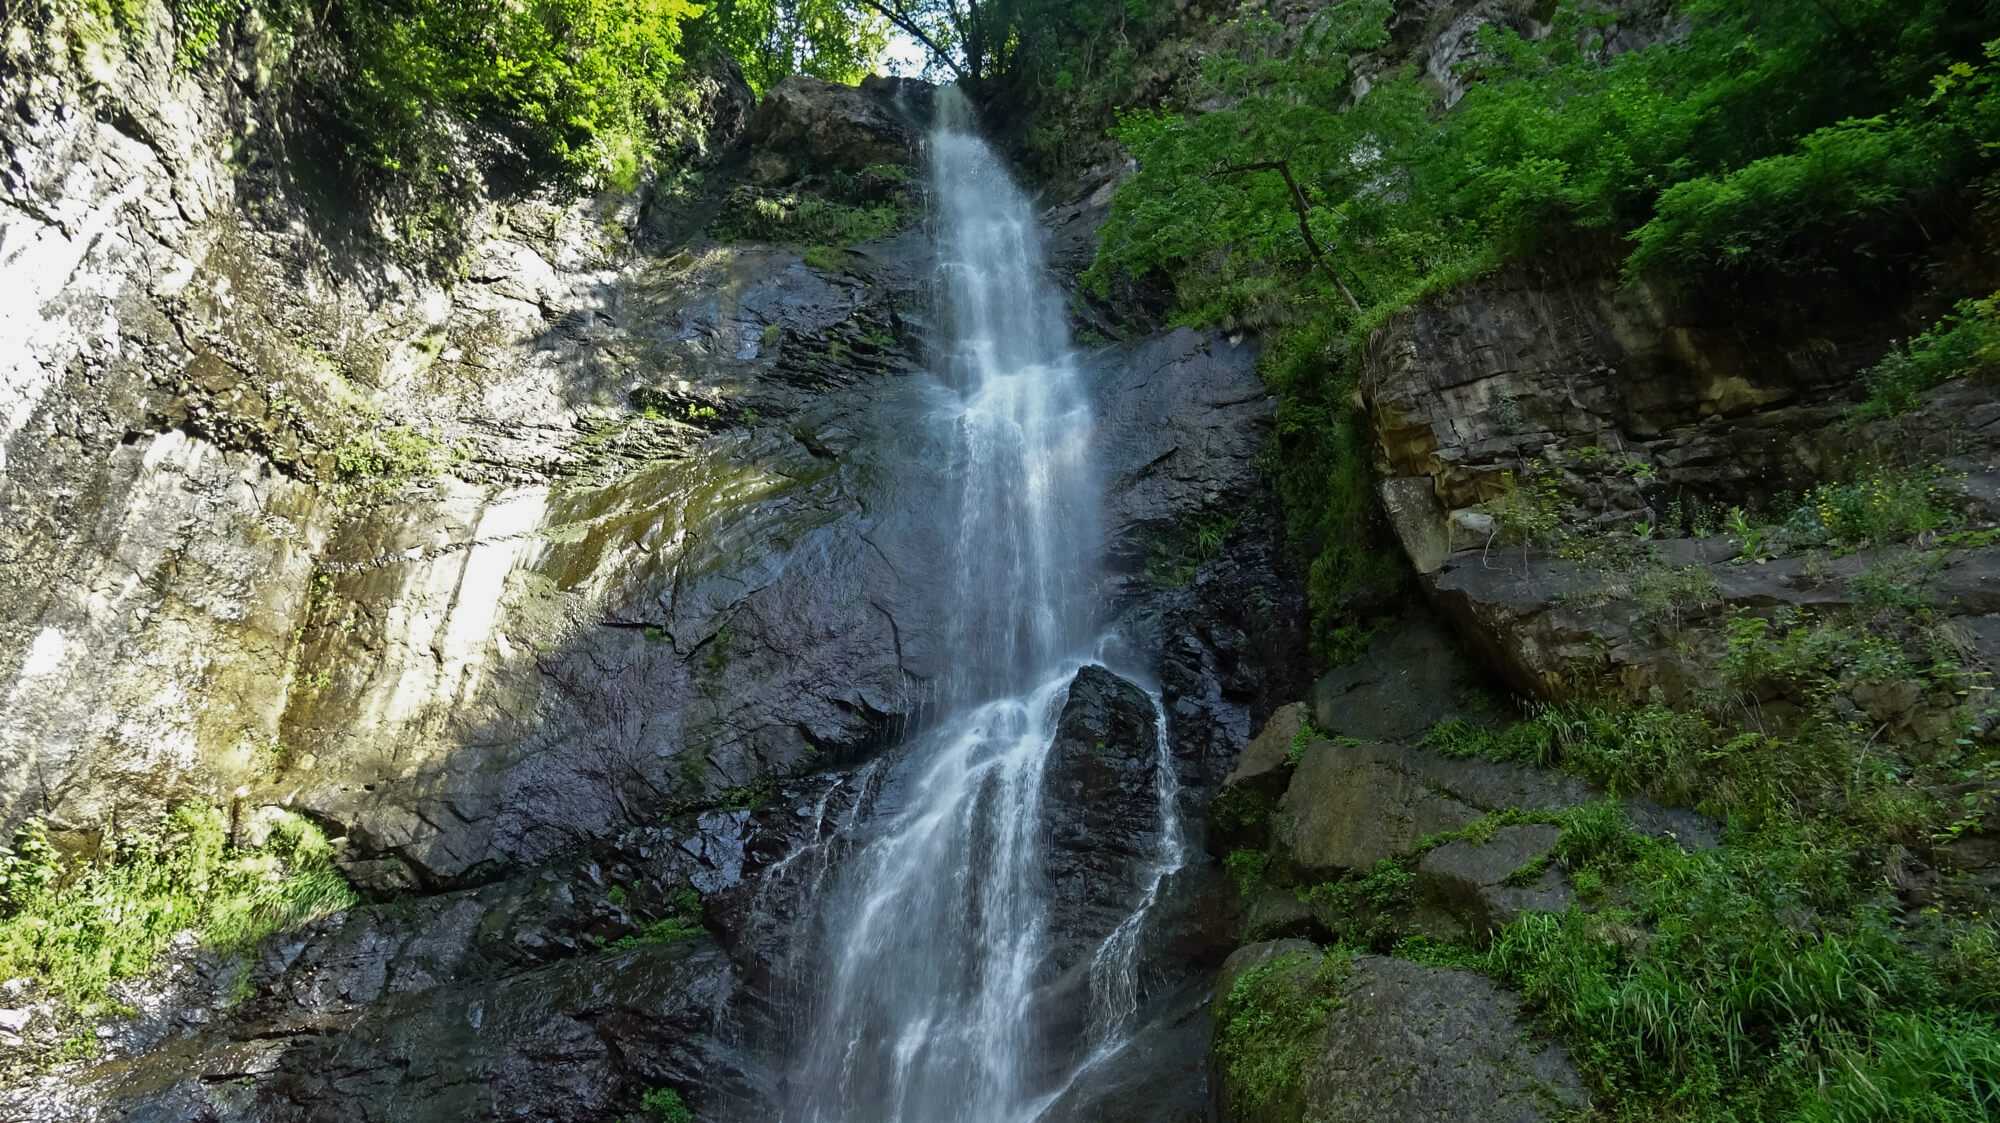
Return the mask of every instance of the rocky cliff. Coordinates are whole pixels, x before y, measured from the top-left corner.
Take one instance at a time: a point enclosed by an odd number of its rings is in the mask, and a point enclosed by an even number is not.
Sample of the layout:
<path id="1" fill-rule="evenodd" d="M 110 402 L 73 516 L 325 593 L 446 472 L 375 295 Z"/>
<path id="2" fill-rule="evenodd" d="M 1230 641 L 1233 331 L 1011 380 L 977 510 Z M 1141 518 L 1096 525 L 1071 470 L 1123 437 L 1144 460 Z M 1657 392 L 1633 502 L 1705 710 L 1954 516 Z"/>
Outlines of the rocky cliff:
<path id="1" fill-rule="evenodd" d="M 600 1119 L 654 1087 L 677 1087 L 703 1115 L 750 1111 L 776 1079 L 744 1045 L 769 1011 L 782 945 L 761 877 L 870 794 L 864 764 L 919 718 L 946 653 L 930 623 L 948 587 L 919 511 L 941 470 L 910 437 L 932 298 L 914 161 L 929 93 L 921 83 L 785 83 L 756 104 L 726 65 L 704 80 L 708 130 L 681 179 L 581 200 L 487 184 L 453 221 L 448 255 L 392 213 L 347 213 L 314 186 L 286 112 L 283 45 L 250 23 L 204 68 L 177 66 L 169 33 L 45 54 L 18 33 L 7 42 L 5 273 L 25 295 L 7 330 L 0 804 L 7 829 L 38 818 L 61 850 L 89 854 L 192 800 L 252 822 L 269 806 L 303 815 L 333 839 L 338 868 L 370 903 L 281 937 L 243 962 L 189 945 L 117 994 L 139 1014 L 83 1026 L 31 986 L 9 996 L 10 1110 L 38 1118 L 460 1118 L 494 1111 Z M 1121 608 L 1140 643 L 1169 654 L 1162 682 L 1191 783 L 1213 775 L 1286 679 L 1294 596 L 1279 568 L 1275 520 L 1254 463 L 1272 414 L 1246 342 L 1144 329 L 1094 355 Z M 863 235 L 790 225 L 801 198 L 891 217 Z M 35 1077 L 41 1051 L 80 1032 L 102 1040 L 90 1065 Z M 1216 510 L 1236 513 L 1234 557 L 1190 553 L 1194 524 Z M 1098 202 L 1059 207 L 1049 221 L 1086 240 Z"/>
<path id="2" fill-rule="evenodd" d="M 45 823 L 54 848 L 78 859 L 118 853 L 182 803 L 222 809 L 232 846 L 259 844 L 296 816 L 330 838 L 344 906 L 241 949 L 179 934 L 86 1011 L 35 979 L 0 981 L 0 1109 L 30 1119 L 618 1119 L 667 1088 L 700 1119 L 768 1119 L 789 1075 L 772 1058 L 809 996 L 812 905 L 850 854 L 847 828 L 884 803 L 883 770 L 951 662 L 929 504 L 946 470 L 917 435 L 935 298 L 916 156 L 932 93 L 921 81 L 785 82 L 757 100 L 727 64 L 710 67 L 682 174 L 583 199 L 481 180 L 450 216 L 370 209 L 330 188 L 283 79 L 286 46 L 248 19 L 204 67 L 177 65 L 169 35 L 48 47 L 11 32 L 0 68 L 0 274 L 22 310 L 0 327 L 0 827 Z M 1856 412 L 1871 364 L 1962 296 L 1997 283 L 1976 221 L 1929 248 L 1920 280 L 1889 290 L 1828 273 L 1771 284 L 1746 301 L 1626 277 L 1614 247 L 1588 239 L 1435 289 L 1383 321 L 1357 352 L 1356 423 L 1408 595 L 1372 598 L 1353 657 L 1329 670 L 1306 656 L 1304 589 L 1270 483 L 1277 412 L 1250 336 L 1160 326 L 1158 291 L 1081 294 L 1111 566 L 1102 592 L 1139 683 L 1087 666 L 1066 691 L 1047 771 L 1050 1040 L 1082 1040 L 1093 942 L 1153 892 L 1135 939 L 1131 1039 L 1053 1095 L 1046 1120 L 1544 1120 L 1674 1101 L 1922 1078 L 1893 1065 L 1958 1049 L 1989 1023 L 2000 849 L 1990 676 L 2000 665 L 1994 390 L 1955 378 L 1891 417 Z M 1439 0 L 1394 5 L 1386 47 L 1356 63 L 1355 97 L 1393 62 L 1417 66 L 1444 107 L 1460 101 L 1486 25 L 1549 33 L 1545 4 Z M 1088 145 L 1044 186 L 1043 236 L 1072 291 L 1125 173 L 1111 145 Z M 1132 100 L 1172 103 L 1242 29 L 1190 5 L 1187 25 L 1142 56 Z M 1149 887 L 1152 794 L 1170 779 L 1187 835 L 1182 864 Z M 1679 33 L 1667 4 L 1606 4 L 1610 53 Z M 1287 44 L 1305 35 L 1321 5 L 1270 5 Z"/>

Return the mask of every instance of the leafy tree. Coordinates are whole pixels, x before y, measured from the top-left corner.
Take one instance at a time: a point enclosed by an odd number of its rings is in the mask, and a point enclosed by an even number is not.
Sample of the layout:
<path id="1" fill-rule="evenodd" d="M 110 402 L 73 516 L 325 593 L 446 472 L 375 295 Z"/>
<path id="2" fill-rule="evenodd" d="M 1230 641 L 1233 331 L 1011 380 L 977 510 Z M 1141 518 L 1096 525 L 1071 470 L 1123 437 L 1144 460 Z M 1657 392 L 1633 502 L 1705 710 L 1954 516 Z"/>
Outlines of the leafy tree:
<path id="1" fill-rule="evenodd" d="M 344 90 L 352 120 L 361 125 L 371 156 L 393 170 L 436 156 L 435 125 L 439 113 L 477 121 L 515 135 L 530 155 L 566 178 L 583 178 L 598 172 L 629 179 L 650 150 L 650 139 L 674 114 L 685 88 L 679 54 L 683 23 L 701 11 L 692 0 L 380 0 L 368 3 L 342 3 L 332 10 L 339 36 L 352 54 L 354 71 Z"/>
<path id="2" fill-rule="evenodd" d="M 886 45 L 888 22 L 878 11 L 846 0 L 717 0 L 707 6 L 699 26 L 740 63 L 753 88 L 761 91 L 792 74 L 804 74 L 834 82 L 853 83 L 868 73 Z"/>
<path id="3" fill-rule="evenodd" d="M 1656 279 L 1733 284 L 1830 268 L 1897 283 L 1934 238 L 1969 224 L 1968 208 L 2000 154 L 2000 100 L 1991 91 L 2000 60 L 1983 45 L 2000 37 L 2000 3 L 1985 0 L 1680 0 L 1676 34 L 1641 50 L 1614 51 L 1604 10 L 1584 0 L 1565 0 L 1540 38 L 1488 27 L 1462 71 L 1463 98 L 1446 110 L 1430 77 L 1408 67 L 1384 69 L 1390 3 L 1350 0 L 1322 8 L 1301 32 L 1266 22 L 1244 26 L 1238 52 L 1209 60 L 1185 104 L 1126 113 L 1112 131 L 1139 163 L 1116 197 L 1089 280 L 1102 292 L 1133 277 L 1169 282 L 1182 320 L 1264 330 L 1273 336 L 1266 372 L 1280 393 L 1281 480 L 1294 537 L 1313 560 L 1311 594 L 1323 624 L 1370 572 L 1349 528 L 1366 505 L 1363 443 L 1353 434 L 1349 403 L 1359 343 L 1395 309 L 1501 262 L 1570 243 L 1609 247 L 1632 238 L 1629 271 Z M 1369 82 L 1357 82 L 1357 58 L 1371 58 Z M 1015 74 L 1036 63 L 1015 55 Z"/>

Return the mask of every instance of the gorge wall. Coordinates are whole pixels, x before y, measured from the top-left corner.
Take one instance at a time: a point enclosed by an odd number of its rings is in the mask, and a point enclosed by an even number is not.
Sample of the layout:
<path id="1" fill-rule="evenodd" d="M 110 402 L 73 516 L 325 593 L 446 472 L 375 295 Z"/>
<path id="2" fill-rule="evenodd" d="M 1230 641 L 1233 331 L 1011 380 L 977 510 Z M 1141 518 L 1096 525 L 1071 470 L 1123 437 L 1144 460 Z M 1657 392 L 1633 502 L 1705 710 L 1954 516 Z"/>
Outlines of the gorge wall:
<path id="1" fill-rule="evenodd" d="M 794 1030 L 815 968 L 793 954 L 908 732 L 923 729 L 955 653 L 934 609 L 953 588 L 926 504 L 946 469 L 915 435 L 939 312 L 918 153 L 934 90 L 907 78 L 846 87 L 795 77 L 755 97 L 730 63 L 708 64 L 677 174 L 581 198 L 489 177 L 453 219 L 360 205 L 327 182 L 283 73 L 287 42 L 248 17 L 202 67 L 178 64 L 169 20 L 124 41 L 41 42 L 11 25 L 0 61 L 0 282 L 12 299 L 0 350 L 0 830 L 35 822 L 74 861 L 122 854 L 184 803 L 223 809 L 231 845 L 256 846 L 298 818 L 324 834 L 352 902 L 243 950 L 183 936 L 84 1010 L 38 979 L 0 980 L 0 1115 L 41 1120 L 631 1119 L 667 1089 L 700 1120 L 770 1119 L 793 1092 L 770 1046 Z M 1352 396 L 1371 495 L 1352 540 L 1387 554 L 1401 583 L 1354 599 L 1354 655 L 1330 668 L 1310 653 L 1305 564 L 1276 492 L 1281 412 L 1253 331 L 1167 327 L 1158 276 L 1108 292 L 1080 282 L 1129 163 L 1098 128 L 1041 183 L 1043 237 L 1082 334 L 1111 565 L 1099 593 L 1143 685 L 1086 666 L 1066 693 L 1046 767 L 1053 944 L 1051 1041 L 1078 1037 L 1089 948 L 1132 906 L 1098 891 L 1147 862 L 1158 693 L 1191 847 L 1143 924 L 1132 1040 L 1051 1097 L 1039 1119 L 1100 1123 L 1545 1119 L 1614 1114 L 1634 1088 L 1729 1088 L 1717 1020 L 1630 1027 L 1643 1002 L 1790 956 L 1861 947 L 1867 1002 L 1785 993 L 1817 1030 L 1728 989 L 1751 1057 L 1826 1030 L 1824 1086 L 1897 1057 L 1901 1018 L 1947 1003 L 1967 1035 L 1989 1024 L 2000 845 L 1990 674 L 2000 666 L 2000 495 L 1991 382 L 1954 377 L 1891 417 L 1856 414 L 1884 351 L 1996 281 L 1984 216 L 1928 247 L 1920 282 L 1893 289 L 1821 273 L 1734 297 L 1629 279 L 1609 239 L 1519 258 L 1421 296 L 1365 336 Z M 1386 45 L 1357 64 L 1354 98 L 1395 65 L 1416 67 L 1444 107 L 1460 101 L 1488 25 L 1548 33 L 1546 4 L 1427 0 L 1393 5 Z M 1197 4 L 1135 63 L 1131 104 L 1182 104 L 1203 61 L 1248 41 L 1238 22 Z M 1669 4 L 1610 3 L 1609 53 L 1683 34 Z M 987 107 L 1002 137 L 1071 110 L 1030 99 Z M 1294 44 L 1325 5 L 1261 5 Z"/>
<path id="2" fill-rule="evenodd" d="M 891 80 L 854 89 L 795 79 L 756 102 L 726 64 L 704 82 L 708 132 L 685 156 L 698 177 L 580 200 L 488 185 L 438 255 L 401 214 L 347 210 L 314 188 L 275 68 L 286 46 L 251 21 L 209 67 L 179 66 L 165 19 L 147 36 L 50 52 L 17 29 L 7 43 L 5 275 L 24 297 L 8 329 L 0 804 L 8 831 L 35 817 L 62 851 L 89 856 L 189 801 L 228 808 L 232 840 L 257 840 L 282 811 L 317 825 L 364 904 L 235 958 L 188 944 L 113 995 L 133 1015 L 83 1021 L 29 982 L 9 995 L 7 1110 L 36 1118 L 470 1118 L 500 1109 L 539 1118 L 603 1118 L 655 1087 L 677 1087 L 702 1118 L 756 1114 L 780 1078 L 753 1049 L 789 931 L 771 929 L 759 872 L 810 846 L 868 791 L 859 767 L 917 722 L 950 654 L 929 610 L 951 588 L 927 523 L 908 514 L 940 485 L 905 452 L 935 299 L 916 159 L 930 88 Z M 1136 325 L 1089 356 L 1116 574 L 1105 595 L 1156 660 L 1192 802 L 1297 674 L 1296 602 L 1256 461 L 1272 416 L 1249 342 Z M 893 229 L 856 243 L 758 220 L 806 198 L 890 212 Z M 1086 242 L 1103 199 L 1051 213 L 1052 236 Z M 1195 547 L 1195 526 L 1222 511 L 1235 520 L 1229 557 Z M 98 1039 L 91 1063 L 37 1074 L 77 1034 Z M 700 937 L 659 943 L 648 936 L 679 917 Z"/>

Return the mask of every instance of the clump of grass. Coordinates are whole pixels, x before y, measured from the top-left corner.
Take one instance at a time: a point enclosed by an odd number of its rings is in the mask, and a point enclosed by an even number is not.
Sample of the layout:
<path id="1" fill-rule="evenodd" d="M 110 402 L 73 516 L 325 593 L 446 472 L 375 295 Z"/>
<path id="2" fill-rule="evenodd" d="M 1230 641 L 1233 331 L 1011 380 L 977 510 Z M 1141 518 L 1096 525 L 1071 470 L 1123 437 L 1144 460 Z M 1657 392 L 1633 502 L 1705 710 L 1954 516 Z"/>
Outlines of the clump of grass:
<path id="1" fill-rule="evenodd" d="M 53 995 L 86 1017 L 111 1012 L 110 986 L 118 980 L 147 973 L 178 934 L 191 931 L 205 948 L 224 953 L 245 952 L 270 935 L 353 906 L 357 897 L 333 865 L 330 845 L 318 829 L 300 817 L 285 814 L 261 847 L 230 846 L 225 814 L 213 808 L 190 804 L 177 809 L 158 831 L 126 840 L 96 863 L 63 868 L 44 851 L 32 876 L 18 868 L 24 848 L 17 845 L 7 895 L 0 902 L 0 977 L 26 976 L 41 981 Z"/>
<path id="2" fill-rule="evenodd" d="M 678 1092 L 670 1088 L 656 1088 L 645 1093 L 641 1101 L 641 1114 L 637 1118 L 638 1123 L 695 1123 L 695 1117 Z"/>
<path id="3" fill-rule="evenodd" d="M 437 471 L 441 448 L 436 440 L 421 432 L 404 426 L 387 426 L 356 433 L 333 450 L 335 475 L 343 483 L 364 488 L 387 489 L 407 481 L 431 475 Z"/>
<path id="4" fill-rule="evenodd" d="M 1951 502 L 1945 474 L 1939 469 L 1882 467 L 1861 474 L 1847 482 L 1821 484 L 1812 490 L 1784 526 L 1787 536 L 1795 541 L 1851 549 L 1884 545 L 1955 528 L 1961 521 Z"/>
<path id="5" fill-rule="evenodd" d="M 906 224 L 905 210 L 894 203 L 849 204 L 811 194 L 768 194 L 745 190 L 733 194 L 709 230 L 717 240 L 779 243 L 823 247 L 841 246 L 889 235 Z"/>
<path id="6" fill-rule="evenodd" d="M 1318 922 L 1342 943 L 1386 951 L 1402 934 L 1402 927 L 1415 900 L 1415 876 L 1407 866 L 1393 859 L 1384 859 L 1367 873 L 1313 886 L 1301 895 Z"/>
<path id="7" fill-rule="evenodd" d="M 696 938 L 704 932 L 701 921 L 702 903 L 699 893 L 691 888 L 684 888 L 669 897 L 667 913 L 649 923 L 637 933 L 625 936 L 614 943 L 613 947 L 623 950 L 646 945 L 677 943 Z"/>
<path id="8" fill-rule="evenodd" d="M 1304 953 L 1285 954 L 1250 969 L 1240 976 L 1217 1007 L 1214 1051 L 1228 1082 L 1235 1114 L 1242 1118 L 1271 1119 L 1302 1118 L 1305 1072 L 1330 1012 L 1338 1002 L 1337 989 L 1352 965 L 1351 954 L 1335 948 L 1317 957 Z"/>
<path id="9" fill-rule="evenodd" d="M 2000 1097 L 2000 1035 L 1992 1005 L 1959 1006 L 1935 964 L 1899 941 L 1854 848 L 1840 831 L 1801 822 L 1734 836 L 1728 846 L 1698 854 L 1617 829 L 1607 814 L 1565 830 L 1564 842 L 1622 887 L 1623 904 L 1597 913 L 1526 914 L 1501 931 L 1480 966 L 1519 991 L 1570 1047 L 1611 1118 L 1860 1120 L 1893 1118 L 1949 1121 L 1991 1118 Z"/>

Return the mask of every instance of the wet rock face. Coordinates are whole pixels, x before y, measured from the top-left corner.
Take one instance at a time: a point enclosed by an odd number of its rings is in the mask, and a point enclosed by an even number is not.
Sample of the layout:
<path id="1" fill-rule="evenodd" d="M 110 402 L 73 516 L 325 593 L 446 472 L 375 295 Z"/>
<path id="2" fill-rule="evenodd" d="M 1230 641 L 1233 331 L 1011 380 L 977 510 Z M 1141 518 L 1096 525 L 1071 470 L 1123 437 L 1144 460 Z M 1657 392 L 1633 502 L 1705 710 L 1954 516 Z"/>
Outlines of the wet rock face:
<path id="1" fill-rule="evenodd" d="M 1093 1069 L 1063 1093 L 1040 1117 L 1050 1123 L 1207 1123 L 1206 1060 L 1212 1032 L 1208 980 L 1196 978 L 1155 1004 L 1156 1014 L 1135 1032 L 1128 1046 Z"/>
<path id="2" fill-rule="evenodd" d="M 1281 520 L 1257 462 L 1270 435 L 1275 403 L 1257 375 L 1252 346 L 1182 329 L 1102 352 L 1092 360 L 1098 372 L 1096 458 L 1107 478 L 1105 525 L 1113 584 L 1108 591 L 1122 628 L 1158 663 L 1177 765 L 1189 790 L 1206 793 L 1222 780 L 1258 725 L 1270 712 L 1302 691 L 1309 664 L 1305 651 L 1303 587 L 1284 554 Z M 1220 547 L 1205 555 L 1199 545 L 1200 534 L 1222 530 Z"/>
<path id="3" fill-rule="evenodd" d="M 728 962 L 711 944 L 695 942 L 641 947 L 589 960 L 574 960 L 494 981 L 454 984 L 375 1004 L 342 1035 L 262 1036 L 192 1056 L 184 1044 L 150 1056 L 138 1066 L 105 1066 L 73 1085 L 31 1090 L 10 1102 L 36 1118 L 235 1123 L 317 1123 L 336 1120 L 412 1123 L 444 1119 L 523 1118 L 581 1123 L 611 1117 L 633 1086 L 710 1087 L 718 1101 L 747 1086 L 743 1061 L 717 1042 L 716 1021 L 729 996 Z"/>
<path id="4" fill-rule="evenodd" d="M 1095 665 L 1080 669 L 1069 690 L 1044 772 L 1042 797 L 1049 830 L 1045 859 L 1050 889 L 1050 923 L 1059 967 L 1072 967 L 1128 914 L 1142 887 L 1135 878 L 1157 857 L 1159 830 L 1159 730 L 1152 703 L 1138 687 Z"/>
<path id="5" fill-rule="evenodd" d="M 914 158 L 924 124 L 929 118 L 930 85 L 897 79 L 876 79 L 854 88 L 802 75 L 785 78 L 767 92 L 748 121 L 747 137 L 756 150 L 751 162 L 751 179 L 762 184 L 779 184 L 829 172 L 858 172 L 872 165 L 908 163 Z"/>
<path id="6" fill-rule="evenodd" d="M 1431 967 L 1388 957 L 1358 957 L 1326 1025 L 1322 1049 L 1308 1070 L 1305 1087 L 1313 1118 L 1331 1123 L 1371 1123 L 1384 1119 L 1450 1123 L 1474 1119 L 1496 1123 L 1540 1123 L 1586 1110 L 1590 1102 L 1575 1067 L 1559 1048 L 1536 1039 L 1523 1017 L 1519 1000 L 1479 973 Z"/>
<path id="7" fill-rule="evenodd" d="M 1636 512 L 1654 492 L 1682 491 L 1735 501 L 1797 487 L 1819 477 L 1824 451 L 1813 435 L 1839 415 L 1855 370 L 1875 358 L 1881 338 L 1898 334 L 1870 294 L 1815 290 L 1820 316 L 1781 320 L 1755 335 L 1737 330 L 1736 319 L 1705 324 L 1700 311 L 1673 307 L 1663 294 L 1621 286 L 1615 268 L 1593 269 L 1586 263 L 1574 267 L 1517 265 L 1418 305 L 1393 319 L 1371 342 L 1362 387 L 1387 477 L 1427 478 L 1445 510 L 1460 509 L 1503 493 L 1503 475 L 1555 448 L 1603 450 L 1649 469 L 1575 488 L 1571 497 L 1594 513 Z M 1813 336 L 1811 347 L 1787 335 L 1802 330 Z"/>

